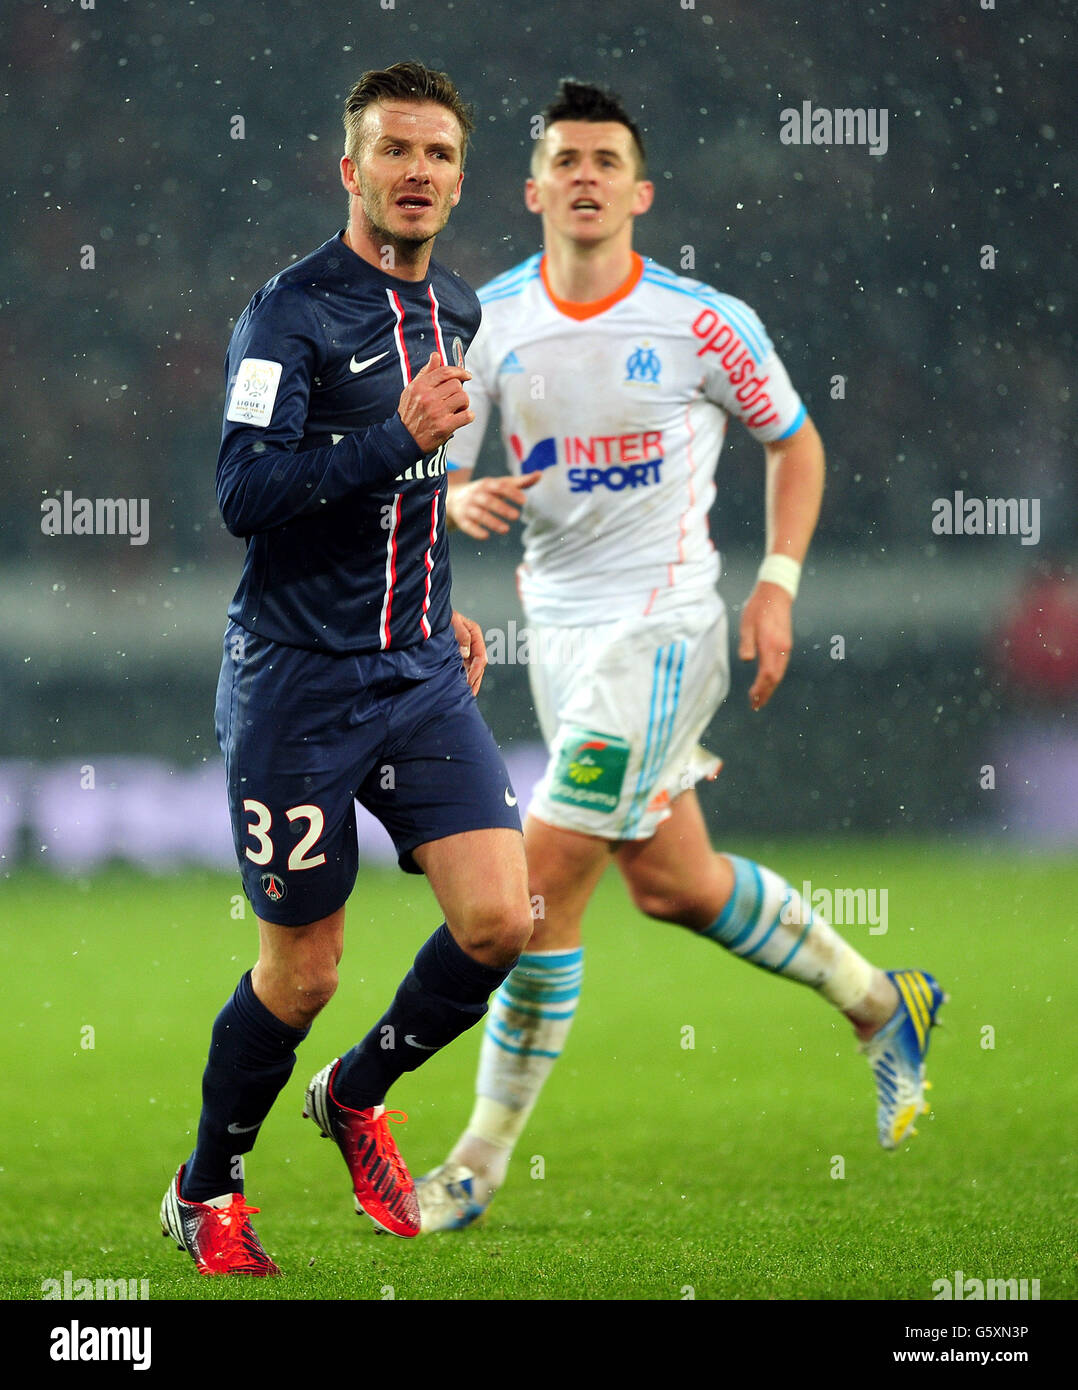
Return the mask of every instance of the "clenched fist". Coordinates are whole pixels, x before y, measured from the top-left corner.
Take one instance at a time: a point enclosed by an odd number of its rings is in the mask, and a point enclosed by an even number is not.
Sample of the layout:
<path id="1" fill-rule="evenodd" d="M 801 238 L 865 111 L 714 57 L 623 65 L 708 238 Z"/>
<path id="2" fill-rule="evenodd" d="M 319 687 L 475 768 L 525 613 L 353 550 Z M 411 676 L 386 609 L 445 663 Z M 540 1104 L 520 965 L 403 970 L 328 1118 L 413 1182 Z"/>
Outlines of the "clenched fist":
<path id="1" fill-rule="evenodd" d="M 458 429 L 474 420 L 468 397 L 462 384 L 472 376 L 465 368 L 444 365 L 438 353 L 432 353 L 428 361 L 401 393 L 397 410 L 402 422 L 424 455 L 431 453 L 447 441 Z"/>

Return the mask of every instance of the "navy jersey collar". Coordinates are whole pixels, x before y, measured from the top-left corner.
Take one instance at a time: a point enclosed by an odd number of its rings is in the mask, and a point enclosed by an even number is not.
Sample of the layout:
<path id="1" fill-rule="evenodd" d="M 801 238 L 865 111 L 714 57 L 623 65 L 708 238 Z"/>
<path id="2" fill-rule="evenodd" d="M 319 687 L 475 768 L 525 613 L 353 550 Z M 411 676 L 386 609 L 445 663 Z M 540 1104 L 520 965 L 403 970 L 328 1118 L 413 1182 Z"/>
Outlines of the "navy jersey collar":
<path id="1" fill-rule="evenodd" d="M 342 239 L 346 228 L 342 228 L 321 248 L 332 259 L 337 253 L 341 257 L 340 264 L 345 279 L 354 280 L 358 283 L 372 284 L 399 291 L 412 291 L 425 295 L 432 282 L 432 273 L 437 263 L 431 258 L 426 276 L 420 281 L 405 280 L 392 275 L 357 255 Z"/>

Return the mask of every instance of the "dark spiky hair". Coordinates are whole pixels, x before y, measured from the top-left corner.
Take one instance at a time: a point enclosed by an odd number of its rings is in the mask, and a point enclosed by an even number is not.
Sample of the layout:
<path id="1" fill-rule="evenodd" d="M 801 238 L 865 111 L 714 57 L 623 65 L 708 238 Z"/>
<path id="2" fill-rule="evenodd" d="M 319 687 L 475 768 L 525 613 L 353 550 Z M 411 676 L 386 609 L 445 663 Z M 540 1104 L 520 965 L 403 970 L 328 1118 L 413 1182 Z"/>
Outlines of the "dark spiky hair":
<path id="1" fill-rule="evenodd" d="M 570 78 L 563 78 L 556 95 L 543 110 L 544 137 L 537 142 L 533 157 L 533 171 L 536 166 L 545 142 L 545 132 L 553 124 L 560 121 L 581 121 L 595 123 L 613 122 L 624 125 L 631 133 L 637 165 L 636 175 L 638 179 L 646 178 L 646 159 L 642 137 L 638 126 L 629 116 L 619 96 L 608 90 Z"/>

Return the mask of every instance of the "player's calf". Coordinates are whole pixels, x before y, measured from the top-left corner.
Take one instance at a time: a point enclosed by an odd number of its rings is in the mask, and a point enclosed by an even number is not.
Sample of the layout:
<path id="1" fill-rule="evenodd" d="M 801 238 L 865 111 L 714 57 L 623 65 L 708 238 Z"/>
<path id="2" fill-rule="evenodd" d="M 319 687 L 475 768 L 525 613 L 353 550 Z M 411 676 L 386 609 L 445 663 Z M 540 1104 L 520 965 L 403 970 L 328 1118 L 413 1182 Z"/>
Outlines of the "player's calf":
<path id="1" fill-rule="evenodd" d="M 348 1110 L 365 1111 L 380 1106 L 393 1083 L 404 1073 L 415 1069 L 479 1021 L 487 1011 L 489 997 L 504 981 L 511 966 L 493 967 L 485 965 L 463 950 L 443 923 L 420 950 L 388 1009 L 361 1042 L 344 1055 L 333 1080 L 334 1099 Z"/>
<path id="2" fill-rule="evenodd" d="M 696 931 L 702 931 L 714 921 L 725 897 L 717 881 L 710 879 L 685 883 L 664 882 L 649 878 L 645 880 L 629 880 L 630 893 L 635 906 L 644 915 L 654 920 L 681 926 Z"/>
<path id="3" fill-rule="evenodd" d="M 877 1128 L 882 1147 L 893 1148 L 914 1131 L 913 1122 L 926 1109 L 924 1064 L 929 1034 L 945 995 L 931 975 L 917 971 L 882 972 L 854 950 L 798 892 L 768 868 L 736 856 L 725 856 L 734 871 L 733 889 L 719 916 L 703 934 L 756 966 L 812 986 L 851 1021 L 869 1059 L 877 1085 Z"/>

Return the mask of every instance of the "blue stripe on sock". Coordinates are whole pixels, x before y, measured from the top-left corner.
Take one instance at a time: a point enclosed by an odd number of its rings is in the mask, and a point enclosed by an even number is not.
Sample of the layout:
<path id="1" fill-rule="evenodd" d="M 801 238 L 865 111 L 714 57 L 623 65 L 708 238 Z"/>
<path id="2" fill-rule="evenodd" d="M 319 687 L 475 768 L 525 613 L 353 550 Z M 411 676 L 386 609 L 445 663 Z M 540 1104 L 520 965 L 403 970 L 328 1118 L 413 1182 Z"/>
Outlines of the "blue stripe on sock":
<path id="1" fill-rule="evenodd" d="M 787 897 L 771 924 L 760 940 L 750 950 L 740 953 L 743 959 L 750 960 L 766 943 L 780 924 L 787 906 L 791 898 Z"/>
<path id="2" fill-rule="evenodd" d="M 533 1003 L 539 1002 L 562 1003 L 576 998 L 581 991 L 578 983 L 563 988 L 546 990 L 533 993 L 512 988 L 507 985 L 502 987 L 495 998 L 504 998 L 514 1002 Z"/>
<path id="3" fill-rule="evenodd" d="M 734 950 L 750 937 L 758 924 L 760 913 L 762 909 L 764 897 L 764 887 L 758 868 L 752 861 L 745 861 L 747 867 L 751 870 L 754 886 L 754 896 L 747 922 L 743 929 L 731 940 L 724 942 L 730 950 Z"/>
<path id="4" fill-rule="evenodd" d="M 763 883 L 757 864 L 739 856 L 727 855 L 735 871 L 735 885 L 730 898 L 715 922 L 704 934 L 732 950 L 747 939 L 757 924 L 764 897 Z M 750 906 L 748 896 L 751 887 L 752 896 Z"/>
<path id="5" fill-rule="evenodd" d="M 533 966 L 538 969 L 544 969 L 565 968 L 570 965 L 581 966 L 584 952 L 582 947 L 546 953 L 532 952 L 523 952 L 518 959 L 518 966 Z"/>
<path id="6" fill-rule="evenodd" d="M 557 1059 L 561 1054 L 557 1052 L 532 1048 L 521 1048 L 505 1042 L 498 1038 L 488 1025 L 486 1032 L 486 1038 L 503 1050 L 516 1055 L 525 1056 L 539 1056 Z"/>
<path id="7" fill-rule="evenodd" d="M 583 946 L 547 955 L 524 953 L 495 996 L 487 1021 L 486 1036 L 500 1048 L 518 1056 L 532 1056 L 556 1059 L 561 1052 L 527 1046 L 521 1047 L 508 1039 L 521 1035 L 523 1030 L 511 1027 L 505 1015 L 516 1012 L 531 1018 L 570 1023 L 574 1016 L 581 989 L 583 969 Z M 550 1007 L 559 1004 L 569 1004 L 568 1008 Z"/>
<path id="8" fill-rule="evenodd" d="M 574 1016 L 576 999 L 579 995 L 573 995 L 573 1007 L 565 1011 L 543 1008 L 531 1003 L 519 1002 L 515 1000 L 503 999 L 499 1000 L 500 1006 L 507 1009 L 532 1016 L 546 1019 L 559 1020 L 570 1019 Z"/>
<path id="9" fill-rule="evenodd" d="M 537 970 L 530 966 L 521 966 L 518 962 L 508 978 L 515 978 L 526 981 L 539 987 L 543 987 L 548 984 L 560 986 L 581 978 L 583 973 L 582 966 L 577 965 L 544 971 Z"/>
<path id="10" fill-rule="evenodd" d="M 559 985 L 582 978 L 582 964 L 576 964 L 547 969 L 540 969 L 530 964 L 521 964 L 519 960 L 512 973 L 515 977 L 535 984 L 540 987 L 544 986 L 548 983 Z"/>
<path id="11" fill-rule="evenodd" d="M 813 918 L 810 911 L 808 918 L 798 939 L 791 950 L 783 961 L 779 965 L 772 967 L 765 967 L 773 970 L 776 973 L 781 973 L 797 953 L 804 941 L 813 923 Z"/>
<path id="12" fill-rule="evenodd" d="M 583 951 L 581 947 L 547 956 L 525 953 L 496 994 L 494 1006 L 523 1013 L 533 1017 L 561 1021 L 572 1019 L 581 990 Z M 551 1007 L 568 1003 L 569 1009 Z M 497 1015 L 492 1013 L 491 1022 L 496 1021 Z"/>
<path id="13" fill-rule="evenodd" d="M 735 864 L 735 889 L 717 918 L 702 934 L 710 938 L 723 942 L 725 938 L 724 934 L 729 925 L 734 914 L 737 900 L 736 863 Z"/>

